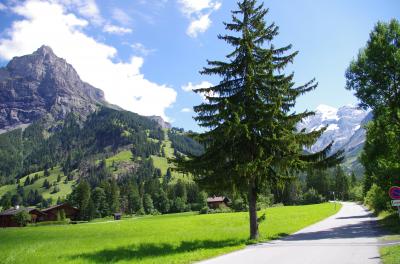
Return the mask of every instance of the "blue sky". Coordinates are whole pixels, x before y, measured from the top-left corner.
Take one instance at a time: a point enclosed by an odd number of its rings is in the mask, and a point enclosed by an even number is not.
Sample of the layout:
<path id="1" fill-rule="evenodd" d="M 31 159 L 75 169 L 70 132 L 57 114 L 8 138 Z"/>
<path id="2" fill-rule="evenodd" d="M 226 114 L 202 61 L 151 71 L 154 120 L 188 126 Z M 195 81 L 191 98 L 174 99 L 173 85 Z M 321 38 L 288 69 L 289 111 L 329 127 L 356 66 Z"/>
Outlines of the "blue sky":
<path id="1" fill-rule="evenodd" d="M 198 130 L 191 109 L 203 100 L 200 96 L 187 90 L 200 84 L 218 83 L 218 78 L 199 75 L 199 70 L 206 65 L 206 59 L 222 59 L 230 50 L 229 46 L 217 39 L 217 34 L 225 32 L 222 22 L 230 20 L 230 10 L 236 9 L 236 1 L 226 0 L 133 0 L 129 1 L 77 0 L 38 0 L 16 1 L 0 0 L 0 64 L 5 65 L 12 57 L 31 53 L 43 44 L 50 45 L 58 56 L 65 58 L 76 68 L 82 79 L 104 90 L 108 100 L 130 110 L 146 115 L 156 114 L 170 120 L 175 126 Z M 266 19 L 275 22 L 280 28 L 280 34 L 273 43 L 277 46 L 293 43 L 293 49 L 300 52 L 293 64 L 286 70 L 295 72 L 296 80 L 300 84 L 315 77 L 319 84 L 317 90 L 306 95 L 299 100 L 296 110 L 313 109 L 322 104 L 338 107 L 357 102 L 350 92 L 344 89 L 345 82 L 344 73 L 351 60 L 365 44 L 376 21 L 387 21 L 393 18 L 400 19 L 400 1 L 396 0 L 270 0 L 264 1 L 270 12 Z"/>

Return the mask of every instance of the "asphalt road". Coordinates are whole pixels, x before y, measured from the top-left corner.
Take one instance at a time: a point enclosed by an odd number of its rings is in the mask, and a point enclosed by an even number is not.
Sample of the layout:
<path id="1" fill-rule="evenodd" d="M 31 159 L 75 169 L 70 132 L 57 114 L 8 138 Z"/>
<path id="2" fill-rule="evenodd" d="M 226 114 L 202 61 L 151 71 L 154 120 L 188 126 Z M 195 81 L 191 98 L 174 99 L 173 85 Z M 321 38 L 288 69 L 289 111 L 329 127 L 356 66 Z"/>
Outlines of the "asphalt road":
<path id="1" fill-rule="evenodd" d="M 337 214 L 304 229 L 283 239 L 260 244 L 248 247 L 245 249 L 202 262 L 202 264 L 230 264 L 241 263 L 256 264 L 260 263 L 277 264 L 372 264 L 381 263 L 378 246 L 380 245 L 378 239 L 383 234 L 376 228 L 376 219 L 367 211 L 362 207 L 354 203 L 343 203 L 343 207 Z"/>

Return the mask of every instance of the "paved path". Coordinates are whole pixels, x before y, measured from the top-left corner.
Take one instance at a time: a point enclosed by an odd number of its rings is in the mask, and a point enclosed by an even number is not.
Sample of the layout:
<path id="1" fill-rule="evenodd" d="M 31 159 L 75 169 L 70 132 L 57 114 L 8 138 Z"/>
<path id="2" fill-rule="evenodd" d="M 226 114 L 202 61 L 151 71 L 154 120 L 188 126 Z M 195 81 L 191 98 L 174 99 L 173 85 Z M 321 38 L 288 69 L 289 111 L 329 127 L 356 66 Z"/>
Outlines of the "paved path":
<path id="1" fill-rule="evenodd" d="M 348 203 L 346 202 L 337 214 L 304 229 L 283 239 L 248 247 L 245 249 L 202 262 L 202 264 L 233 264 L 237 263 L 252 264 L 259 264 L 263 263 L 268 264 L 372 264 L 381 263 L 378 247 L 380 245 L 378 238 L 382 235 L 376 227 L 376 219 L 372 216 L 362 207 L 354 203 Z"/>

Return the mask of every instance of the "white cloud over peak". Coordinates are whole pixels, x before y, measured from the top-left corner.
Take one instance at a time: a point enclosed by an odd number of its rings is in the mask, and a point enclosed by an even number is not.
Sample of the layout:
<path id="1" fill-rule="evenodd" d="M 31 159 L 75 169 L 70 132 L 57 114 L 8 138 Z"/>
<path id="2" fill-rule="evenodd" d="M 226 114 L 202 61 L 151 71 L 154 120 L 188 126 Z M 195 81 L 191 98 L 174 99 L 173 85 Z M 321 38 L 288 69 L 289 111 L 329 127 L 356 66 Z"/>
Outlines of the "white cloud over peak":
<path id="1" fill-rule="evenodd" d="M 122 35 L 132 33 L 132 30 L 129 28 L 121 27 L 109 24 L 108 24 L 104 26 L 103 31 L 108 33 L 113 34 Z"/>
<path id="2" fill-rule="evenodd" d="M 222 4 L 218 1 L 210 0 L 177 0 L 178 4 L 180 5 L 180 9 L 183 14 L 191 21 L 188 27 L 186 32 L 190 37 L 195 38 L 197 37 L 199 33 L 203 33 L 211 26 L 212 22 L 210 16 L 213 12 L 219 10 Z"/>
<path id="3" fill-rule="evenodd" d="M 13 7 L 11 11 L 23 18 L 13 22 L 11 27 L 6 30 L 6 34 L 0 41 L 0 57 L 8 60 L 15 56 L 29 54 L 44 44 L 51 47 L 57 56 L 64 58 L 73 65 L 83 80 L 103 90 L 107 99 L 110 103 L 118 105 L 125 109 L 144 115 L 159 115 L 166 119 L 165 110 L 175 102 L 177 94 L 175 90 L 165 85 L 159 85 L 145 78 L 140 70 L 144 62 L 143 58 L 134 56 L 127 62 L 113 62 L 117 54 L 116 48 L 97 41 L 82 31 L 88 24 L 87 20 L 82 19 L 71 13 L 67 13 L 65 7 L 59 3 L 36 0 L 28 0 Z"/>

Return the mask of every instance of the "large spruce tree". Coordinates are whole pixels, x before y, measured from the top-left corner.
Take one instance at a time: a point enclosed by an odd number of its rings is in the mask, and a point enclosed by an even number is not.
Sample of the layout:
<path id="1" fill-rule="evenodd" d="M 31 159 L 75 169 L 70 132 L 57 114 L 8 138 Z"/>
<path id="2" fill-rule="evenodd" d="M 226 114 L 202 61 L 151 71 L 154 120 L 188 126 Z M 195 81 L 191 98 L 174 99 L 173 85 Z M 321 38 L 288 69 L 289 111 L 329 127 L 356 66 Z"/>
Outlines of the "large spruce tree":
<path id="1" fill-rule="evenodd" d="M 271 42 L 278 33 L 278 28 L 274 23 L 267 25 L 264 19 L 269 11 L 261 5 L 257 5 L 256 0 L 245 0 L 238 3 L 239 10 L 232 12 L 232 23 L 225 23 L 226 29 L 234 34 L 230 35 L 222 35 L 218 37 L 233 46 L 233 51 L 226 56 L 226 61 L 208 61 L 209 66 L 203 69 L 202 74 L 220 76 L 221 80 L 218 85 L 208 88 L 198 89 L 194 92 L 206 95 L 207 101 L 194 108 L 197 115 L 195 119 L 206 131 L 198 136 L 198 140 L 205 146 L 205 153 L 189 160 L 178 160 L 178 168 L 193 174 L 198 182 L 209 188 L 220 192 L 224 190 L 234 190 L 248 193 L 250 224 L 250 239 L 257 239 L 259 235 L 256 202 L 260 190 L 267 185 L 275 186 L 287 178 L 311 166 L 316 167 L 329 166 L 337 163 L 340 158 L 340 153 L 327 157 L 331 144 L 320 152 L 305 156 L 304 148 L 313 145 L 325 129 L 308 133 L 296 130 L 296 124 L 305 118 L 314 114 L 313 112 L 296 113 L 292 110 L 298 97 L 303 94 L 316 88 L 317 84 L 313 80 L 299 87 L 295 87 L 293 74 L 284 74 L 284 68 L 293 61 L 298 52 L 288 53 L 292 45 L 276 48 Z"/>

